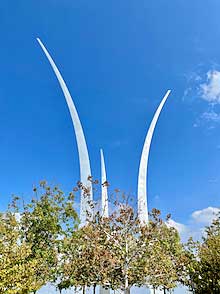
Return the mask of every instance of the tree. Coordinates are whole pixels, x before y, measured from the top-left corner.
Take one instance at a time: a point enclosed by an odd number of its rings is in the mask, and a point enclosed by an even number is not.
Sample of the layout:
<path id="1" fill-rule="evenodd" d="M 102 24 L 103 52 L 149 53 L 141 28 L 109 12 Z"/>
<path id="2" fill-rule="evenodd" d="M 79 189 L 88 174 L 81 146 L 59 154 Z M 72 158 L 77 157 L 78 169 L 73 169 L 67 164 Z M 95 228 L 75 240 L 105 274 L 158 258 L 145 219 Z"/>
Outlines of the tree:
<path id="1" fill-rule="evenodd" d="M 111 245 L 105 232 L 101 229 L 107 226 L 106 220 L 102 219 L 98 212 L 90 223 L 74 232 L 70 238 L 65 238 L 62 254 L 62 271 L 61 280 L 58 287 L 60 290 L 72 287 L 80 287 L 85 291 L 85 287 L 93 287 L 94 294 L 97 285 L 103 285 L 108 288 L 110 284 L 109 277 L 111 271 L 115 270 L 115 262 L 113 254 L 110 247 Z"/>
<path id="2" fill-rule="evenodd" d="M 165 294 L 167 289 L 168 290 L 175 288 L 179 280 L 179 272 L 180 272 L 183 260 L 183 247 L 181 244 L 179 235 L 176 229 L 169 226 L 169 221 L 170 215 L 167 216 L 166 222 L 162 220 L 160 211 L 156 209 L 153 209 L 150 215 L 150 220 L 148 225 L 143 232 L 143 237 L 146 243 L 145 250 L 144 254 L 142 258 L 142 270 L 145 274 L 147 284 L 153 286 L 154 289 L 163 289 Z"/>
<path id="3" fill-rule="evenodd" d="M 220 270 L 219 272 L 220 264 L 220 213 L 217 218 L 213 221 L 211 225 L 206 228 L 204 236 L 201 243 L 199 242 L 194 242 L 191 238 L 187 245 L 186 251 L 186 255 L 188 258 L 186 264 L 186 271 L 188 275 L 188 278 L 184 280 L 184 284 L 187 285 L 192 292 L 197 294 L 204 293 L 211 294 L 220 293 Z"/>
<path id="4" fill-rule="evenodd" d="M 14 294 L 35 292 L 48 282 L 54 282 L 59 279 L 60 252 L 64 238 L 72 233 L 78 227 L 78 217 L 76 212 L 73 207 L 74 201 L 74 196 L 72 192 L 66 197 L 63 192 L 56 187 L 52 188 L 44 181 L 42 181 L 39 188 L 34 188 L 35 195 L 30 203 L 21 205 L 20 197 L 15 197 L 9 207 L 8 211 L 0 216 L 0 289 L 3 293 Z"/>
<path id="5" fill-rule="evenodd" d="M 47 269 L 47 275 L 45 275 L 45 270 L 42 272 L 38 271 L 38 277 L 47 277 L 47 281 L 53 281 L 57 280 L 59 260 L 59 253 L 63 238 L 72 232 L 78 223 L 78 217 L 76 212 L 73 207 L 74 201 L 74 196 L 72 192 L 66 197 L 62 191 L 57 186 L 51 187 L 44 181 L 42 181 L 39 188 L 34 188 L 35 195 L 30 204 L 24 206 L 24 210 L 21 219 L 21 226 L 23 234 L 23 239 L 31 246 L 32 256 L 34 258 L 44 259 L 44 269 Z"/>
<path id="6" fill-rule="evenodd" d="M 135 212 L 133 208 L 127 203 L 117 203 L 117 208 L 115 212 L 110 216 L 109 223 L 110 231 L 104 230 L 108 237 L 111 242 L 111 250 L 112 250 L 116 260 L 115 269 L 112 274 L 113 274 L 113 278 L 111 278 L 111 287 L 114 289 L 120 288 L 124 290 L 124 293 L 130 293 L 130 289 L 132 286 L 140 283 L 140 262 L 143 255 L 144 249 L 144 240 L 141 236 L 142 230 L 143 228 L 140 223 L 138 216 Z"/>
<path id="7" fill-rule="evenodd" d="M 78 231 L 74 232 L 71 238 L 66 238 L 64 243 L 62 275 L 61 282 L 59 286 L 60 289 L 72 286 L 93 286 L 95 291 L 96 285 L 101 285 L 107 288 L 116 289 L 120 288 L 124 289 L 125 293 L 128 293 L 131 286 L 134 282 L 134 274 L 135 256 L 137 256 L 140 248 L 138 245 L 138 239 L 135 235 L 139 233 L 139 222 L 131 207 L 120 204 L 115 212 L 108 218 L 104 218 L 97 212 L 89 223 Z"/>
<path id="8" fill-rule="evenodd" d="M 169 227 L 160 217 L 160 211 L 153 209 L 150 222 L 146 225 L 142 225 L 135 210 L 126 202 L 121 203 L 115 201 L 115 209 L 109 218 L 103 218 L 99 212 L 95 214 L 94 218 L 85 226 L 79 230 L 74 232 L 71 238 L 66 238 L 64 243 L 62 275 L 61 282 L 59 286 L 60 290 L 72 286 L 90 287 L 91 286 L 101 285 L 107 288 L 116 289 L 122 289 L 125 294 L 130 293 L 130 288 L 134 285 L 138 286 L 149 285 L 159 288 L 164 289 L 164 292 L 175 287 L 179 279 L 179 272 L 181 268 L 183 251 L 178 232 L 173 228 Z"/>
<path id="9" fill-rule="evenodd" d="M 34 292 L 40 288 L 41 288 L 44 283 L 44 281 L 38 278 L 39 269 L 44 270 L 42 266 L 43 260 L 36 259 L 32 257 L 31 247 L 26 242 L 21 240 L 20 229 L 20 224 L 16 214 L 10 212 L 1 215 L 0 220 L 0 287 L 0 292 L 9 294 L 26 293 Z"/>

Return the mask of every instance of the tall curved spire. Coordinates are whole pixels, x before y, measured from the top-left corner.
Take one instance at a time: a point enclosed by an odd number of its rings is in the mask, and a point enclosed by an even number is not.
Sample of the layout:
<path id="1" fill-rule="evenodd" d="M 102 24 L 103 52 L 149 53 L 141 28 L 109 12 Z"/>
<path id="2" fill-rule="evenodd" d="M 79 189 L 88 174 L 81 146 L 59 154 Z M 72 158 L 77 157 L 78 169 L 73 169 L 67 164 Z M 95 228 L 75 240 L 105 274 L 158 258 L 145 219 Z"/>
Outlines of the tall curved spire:
<path id="1" fill-rule="evenodd" d="M 106 181 L 107 183 L 106 173 L 104 157 L 103 151 L 104 150 L 100 149 L 101 161 L 101 182 L 102 188 L 101 186 L 102 192 L 102 216 L 107 218 L 109 216 L 108 205 L 108 195 Z"/>
<path id="2" fill-rule="evenodd" d="M 168 97 L 171 91 L 169 89 L 166 94 L 162 100 L 154 115 L 153 119 L 151 123 L 145 140 L 144 145 L 142 152 L 140 164 L 139 168 L 138 185 L 138 211 L 139 219 L 142 224 L 144 224 L 148 223 L 148 214 L 147 193 L 147 179 L 148 161 L 151 143 L 155 127 L 157 123 L 159 116 Z"/>
<path id="3" fill-rule="evenodd" d="M 82 126 L 76 109 L 69 91 L 62 76 L 57 67 L 55 63 L 47 50 L 39 38 L 37 39 L 49 62 L 59 82 L 61 88 L 65 97 L 70 113 L 75 132 L 78 150 L 79 155 L 80 171 L 80 177 L 82 184 L 90 190 L 89 195 L 85 195 L 85 194 L 82 190 L 81 194 L 81 198 L 80 217 L 81 225 L 86 225 L 87 213 L 92 213 L 90 202 L 92 199 L 92 183 L 87 179 L 91 174 L 90 162 L 87 147 L 85 138 Z"/>

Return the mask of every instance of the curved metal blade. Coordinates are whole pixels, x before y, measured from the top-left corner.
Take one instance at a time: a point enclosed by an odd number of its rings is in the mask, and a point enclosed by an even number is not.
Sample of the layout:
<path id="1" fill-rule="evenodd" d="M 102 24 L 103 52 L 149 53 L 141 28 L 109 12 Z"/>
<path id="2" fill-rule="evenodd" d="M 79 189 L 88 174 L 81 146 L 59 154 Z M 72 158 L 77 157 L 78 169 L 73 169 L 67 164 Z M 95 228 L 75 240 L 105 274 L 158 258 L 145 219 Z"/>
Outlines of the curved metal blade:
<path id="1" fill-rule="evenodd" d="M 148 214 L 147 193 L 147 178 L 148 162 L 151 143 L 154 131 L 155 128 L 159 117 L 165 103 L 171 91 L 169 89 L 161 102 L 155 113 L 155 114 L 151 123 L 145 140 L 144 145 L 142 152 L 140 164 L 139 168 L 138 185 L 138 213 L 140 222 L 144 224 L 148 223 Z"/>
<path id="2" fill-rule="evenodd" d="M 37 39 L 49 62 L 58 80 L 66 100 L 70 113 L 75 132 L 78 150 L 79 155 L 80 171 L 80 176 L 82 184 L 89 189 L 89 195 L 85 195 L 83 191 L 81 194 L 80 220 L 82 225 L 86 224 L 87 215 L 92 213 L 92 211 L 90 203 L 93 197 L 92 184 L 88 179 L 91 174 L 90 162 L 88 153 L 87 146 L 83 130 L 78 114 L 69 91 L 64 80 L 55 63 L 50 55 L 48 51 L 39 38 Z"/>
<path id="3" fill-rule="evenodd" d="M 101 148 L 100 152 L 101 158 L 101 176 L 102 194 L 102 216 L 107 218 L 109 216 L 108 205 L 108 196 L 107 187 L 106 183 L 107 183 L 106 173 L 104 157 L 103 151 Z"/>

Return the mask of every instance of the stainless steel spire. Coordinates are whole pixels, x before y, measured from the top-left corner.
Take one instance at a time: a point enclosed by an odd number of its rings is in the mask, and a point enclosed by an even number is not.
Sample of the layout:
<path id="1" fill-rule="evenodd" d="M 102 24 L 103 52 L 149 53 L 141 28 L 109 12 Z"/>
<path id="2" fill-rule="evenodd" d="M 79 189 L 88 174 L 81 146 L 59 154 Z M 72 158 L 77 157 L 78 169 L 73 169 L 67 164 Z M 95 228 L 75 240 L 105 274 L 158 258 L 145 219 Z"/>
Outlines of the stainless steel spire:
<path id="1" fill-rule="evenodd" d="M 87 147 L 85 138 L 80 120 L 72 98 L 63 78 L 56 65 L 49 53 L 39 38 L 37 39 L 49 62 L 59 82 L 61 88 L 65 97 L 70 113 L 75 132 L 78 150 L 79 155 L 80 171 L 80 176 L 82 184 L 89 189 L 89 195 L 85 195 L 85 193 L 81 191 L 81 198 L 80 217 L 81 225 L 86 224 L 87 214 L 88 213 L 92 214 L 92 210 L 89 204 L 93 197 L 92 192 L 92 183 L 88 179 L 89 176 L 91 176 L 90 162 Z"/>
<path id="2" fill-rule="evenodd" d="M 102 188 L 101 186 L 102 192 L 102 215 L 103 217 L 107 217 L 109 216 L 108 205 L 108 199 L 107 184 L 106 186 L 107 182 L 106 173 L 105 164 L 103 151 L 101 148 L 100 152 L 101 158 L 101 182 Z"/>
<path id="3" fill-rule="evenodd" d="M 138 185 L 138 213 L 140 221 L 142 224 L 146 224 L 148 221 L 148 215 L 147 194 L 147 181 L 148 161 L 151 143 L 155 127 L 157 123 L 159 116 L 168 97 L 171 91 L 169 89 L 161 102 L 155 113 L 155 114 L 151 123 L 147 134 L 142 152 L 142 154 L 139 168 Z"/>

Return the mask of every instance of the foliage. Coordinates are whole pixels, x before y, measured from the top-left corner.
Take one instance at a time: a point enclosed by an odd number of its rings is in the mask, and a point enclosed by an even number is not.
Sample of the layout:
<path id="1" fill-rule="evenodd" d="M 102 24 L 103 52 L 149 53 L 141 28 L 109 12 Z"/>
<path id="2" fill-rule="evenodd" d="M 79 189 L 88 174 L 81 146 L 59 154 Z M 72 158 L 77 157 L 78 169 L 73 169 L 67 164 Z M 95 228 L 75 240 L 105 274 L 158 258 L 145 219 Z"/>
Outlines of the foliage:
<path id="1" fill-rule="evenodd" d="M 148 225 L 143 234 L 146 244 L 144 256 L 142 259 L 143 267 L 144 265 L 143 271 L 146 277 L 146 282 L 154 288 L 164 289 L 164 291 L 172 289 L 176 287 L 179 280 L 179 275 L 181 271 L 183 260 L 183 255 L 184 253 L 182 244 L 181 244 L 179 235 L 175 228 L 167 226 L 167 222 L 162 220 L 160 211 L 156 209 L 153 209 L 150 215 L 151 217 Z M 171 215 L 167 215 L 166 221 L 168 221 Z"/>
<path id="2" fill-rule="evenodd" d="M 211 294 L 220 293 L 220 270 L 219 272 L 220 264 L 220 214 L 206 230 L 202 242 L 194 242 L 191 238 L 187 244 L 186 253 L 187 259 L 185 263 L 186 268 L 186 272 L 189 276 L 183 282 L 189 287 L 192 292 L 197 294 L 204 293 Z"/>
<path id="3" fill-rule="evenodd" d="M 1 215 L 0 222 L 0 288 L 2 292 L 10 294 L 35 292 L 49 281 L 56 281 L 59 275 L 59 264 L 60 262 L 59 253 L 64 237 L 71 233 L 76 227 L 78 222 L 78 218 L 75 210 L 73 209 L 74 197 L 71 192 L 66 198 L 64 193 L 56 187 L 52 188 L 43 181 L 40 185 L 39 189 L 34 188 L 35 196 L 30 203 L 21 207 L 19 198 L 15 196 L 6 213 Z"/>
<path id="4" fill-rule="evenodd" d="M 88 287 L 93 286 L 95 289 L 96 285 L 104 285 L 108 284 L 108 277 L 109 269 L 114 263 L 114 258 L 111 253 L 111 250 L 105 250 L 108 246 L 106 236 L 96 229 L 94 229 L 95 225 L 90 224 L 73 233 L 72 237 L 64 239 L 63 256 L 63 263 L 61 281 L 59 285 L 59 289 L 68 288 L 71 286 L 80 287 L 86 286 Z"/>
<path id="5" fill-rule="evenodd" d="M 180 261 L 180 257 L 183 251 L 177 231 L 172 228 L 168 228 L 159 216 L 160 214 L 158 210 L 154 210 L 152 214 L 152 219 L 148 225 L 142 226 L 133 208 L 126 203 L 124 204 L 115 202 L 116 206 L 114 211 L 109 218 L 102 218 L 98 212 L 89 224 L 73 234 L 72 238 L 65 240 L 63 259 L 62 277 L 60 285 L 60 289 L 68 288 L 70 286 L 92 286 L 101 285 L 107 288 L 116 289 L 122 289 L 125 293 L 129 293 L 131 286 L 135 285 L 139 286 L 152 284 L 155 288 L 162 287 L 168 289 L 175 287 L 178 279 L 178 275 L 176 269 Z"/>
<path id="6" fill-rule="evenodd" d="M 13 294 L 20 293 L 29 293 L 30 291 L 34 291 L 40 288 L 45 282 L 38 278 L 38 274 L 39 270 L 43 271 L 42 262 L 43 260 L 32 258 L 32 254 L 30 245 L 26 241 L 21 241 L 20 234 L 20 225 L 16 215 L 9 212 L 5 213 L 7 214 L 1 215 L 0 222 L 0 288 L 0 292 L 3 293 Z"/>
<path id="7" fill-rule="evenodd" d="M 87 225 L 79 227 L 79 220 L 74 207 L 74 196 L 73 192 L 66 196 L 58 187 L 51 187 L 43 180 L 39 187 L 34 189 L 34 195 L 29 204 L 24 204 L 18 197 L 14 197 L 7 211 L 0 215 L 0 293 L 13 294 L 19 294 L 36 293 L 41 287 L 49 282 L 56 284 L 60 291 L 72 287 L 81 288 L 84 294 L 86 287 L 93 287 L 94 293 L 97 285 L 115 290 L 120 288 L 126 294 L 130 293 L 130 289 L 133 285 L 140 286 L 148 286 L 168 292 L 181 283 L 189 287 L 191 291 L 197 294 L 204 293 L 220 293 L 220 214 L 206 230 L 206 234 L 201 243 L 190 239 L 185 247 L 181 244 L 178 232 L 168 225 L 169 215 L 164 221 L 159 210 L 153 209 L 150 215 L 149 223 L 144 225 L 140 223 L 137 213 L 124 196 L 122 202 L 115 201 L 113 211 L 107 219 L 98 212 L 94 213 L 95 209 L 94 203 L 90 203 L 93 212 L 89 215 Z M 80 182 L 73 191 L 82 191 L 86 194 L 88 193 Z"/>

